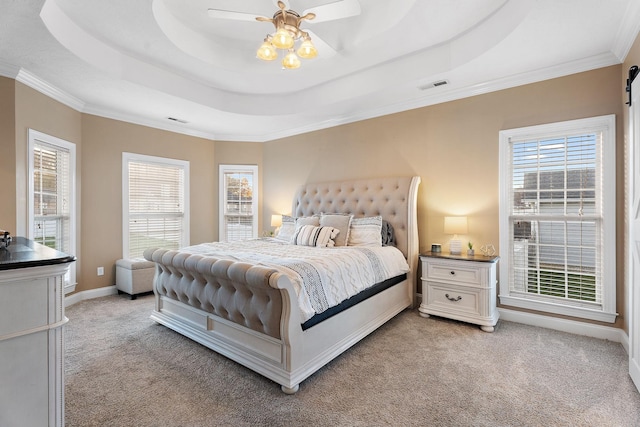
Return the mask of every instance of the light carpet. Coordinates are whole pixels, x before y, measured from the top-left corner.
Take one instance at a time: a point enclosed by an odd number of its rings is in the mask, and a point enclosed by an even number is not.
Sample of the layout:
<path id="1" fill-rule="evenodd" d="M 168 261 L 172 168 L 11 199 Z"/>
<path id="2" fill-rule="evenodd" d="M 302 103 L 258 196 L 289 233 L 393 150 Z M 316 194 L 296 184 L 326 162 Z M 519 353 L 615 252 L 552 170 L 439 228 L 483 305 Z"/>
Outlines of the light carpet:
<path id="1" fill-rule="evenodd" d="M 153 295 L 131 301 L 121 296 L 111 296 L 84 301 L 67 308 L 65 380 L 66 426 L 75 426 L 606 426 L 640 426 L 640 396 L 628 375 L 628 357 L 621 344 L 499 320 L 495 333 L 484 333 L 476 326 L 435 317 L 424 319 L 414 310 L 406 310 L 302 383 L 296 395 L 285 395 L 275 383 L 149 319 L 153 304 Z"/>

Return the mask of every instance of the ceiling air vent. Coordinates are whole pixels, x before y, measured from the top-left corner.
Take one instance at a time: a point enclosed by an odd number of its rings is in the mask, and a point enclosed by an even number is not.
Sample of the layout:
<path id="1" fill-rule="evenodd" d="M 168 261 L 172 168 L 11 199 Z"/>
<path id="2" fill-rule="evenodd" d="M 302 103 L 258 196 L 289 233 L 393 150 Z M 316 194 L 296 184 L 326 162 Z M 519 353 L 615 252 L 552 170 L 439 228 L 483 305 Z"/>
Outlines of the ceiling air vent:
<path id="1" fill-rule="evenodd" d="M 188 122 L 184 120 L 172 117 L 167 117 L 168 121 L 169 120 L 183 124 L 187 124 Z"/>
<path id="2" fill-rule="evenodd" d="M 423 90 L 425 90 L 449 84 L 449 80 L 439 80 L 441 81 L 437 81 L 422 85 L 418 86 L 418 89 Z"/>

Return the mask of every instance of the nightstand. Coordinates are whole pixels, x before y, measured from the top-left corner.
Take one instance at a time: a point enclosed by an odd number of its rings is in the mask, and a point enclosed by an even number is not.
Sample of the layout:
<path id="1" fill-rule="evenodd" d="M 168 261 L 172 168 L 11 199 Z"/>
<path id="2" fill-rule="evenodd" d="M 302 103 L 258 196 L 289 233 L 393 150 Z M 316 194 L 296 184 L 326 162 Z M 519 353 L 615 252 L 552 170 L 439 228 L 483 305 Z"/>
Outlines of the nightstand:
<path id="1" fill-rule="evenodd" d="M 493 332 L 499 316 L 496 306 L 496 268 L 499 257 L 478 255 L 474 256 L 444 254 L 427 252 L 420 255 L 422 267 L 422 302 L 419 308 L 420 315 L 425 318 L 434 315 L 458 320 L 480 325 L 481 329 L 486 332 Z"/>

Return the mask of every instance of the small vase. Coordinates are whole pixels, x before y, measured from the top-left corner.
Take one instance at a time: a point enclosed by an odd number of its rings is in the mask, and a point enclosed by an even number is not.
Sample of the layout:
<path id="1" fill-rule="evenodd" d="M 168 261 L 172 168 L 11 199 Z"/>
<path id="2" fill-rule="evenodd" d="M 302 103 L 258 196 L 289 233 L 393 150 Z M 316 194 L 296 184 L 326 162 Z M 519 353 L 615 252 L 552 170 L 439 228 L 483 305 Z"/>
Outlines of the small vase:
<path id="1" fill-rule="evenodd" d="M 467 255 L 469 256 L 473 256 L 475 255 L 475 251 L 472 249 L 468 249 L 467 251 Z"/>

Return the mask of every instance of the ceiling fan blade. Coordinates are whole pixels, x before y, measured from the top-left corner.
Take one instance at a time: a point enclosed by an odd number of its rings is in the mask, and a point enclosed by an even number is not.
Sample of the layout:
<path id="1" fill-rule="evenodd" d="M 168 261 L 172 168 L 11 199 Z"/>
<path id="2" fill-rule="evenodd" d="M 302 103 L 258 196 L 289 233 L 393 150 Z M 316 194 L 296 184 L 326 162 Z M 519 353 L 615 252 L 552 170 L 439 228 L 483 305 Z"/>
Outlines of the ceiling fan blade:
<path id="1" fill-rule="evenodd" d="M 283 0 L 272 0 L 273 4 L 277 7 L 281 8 L 280 3 L 282 3 L 286 6 L 283 8 L 288 10 L 290 8 L 289 1 L 287 0 L 281 1 Z"/>
<path id="2" fill-rule="evenodd" d="M 208 9 L 208 13 L 211 18 L 218 19 L 234 20 L 256 22 L 256 15 L 240 12 L 230 11 L 219 9 Z M 269 20 L 271 18 L 266 18 Z"/>
<path id="3" fill-rule="evenodd" d="M 313 8 L 304 11 L 304 14 L 313 13 L 317 16 L 315 19 L 308 22 L 316 23 L 340 19 L 358 15 L 361 13 L 361 8 L 358 0 L 341 0 Z"/>
<path id="4" fill-rule="evenodd" d="M 316 34 L 310 30 L 306 29 L 305 28 L 305 32 L 308 33 L 312 41 L 318 52 L 318 57 L 323 59 L 332 57 L 337 54 L 337 51 L 331 46 L 323 40 Z"/>

